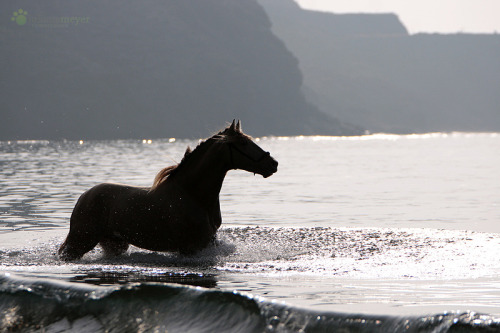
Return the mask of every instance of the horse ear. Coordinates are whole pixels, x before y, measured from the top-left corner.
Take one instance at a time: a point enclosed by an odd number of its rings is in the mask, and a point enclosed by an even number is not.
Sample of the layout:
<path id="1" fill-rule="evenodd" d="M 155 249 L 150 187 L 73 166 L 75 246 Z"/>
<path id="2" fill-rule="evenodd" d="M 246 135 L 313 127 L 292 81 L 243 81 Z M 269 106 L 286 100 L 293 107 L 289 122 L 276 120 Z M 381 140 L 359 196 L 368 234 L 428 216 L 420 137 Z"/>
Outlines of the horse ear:
<path id="1" fill-rule="evenodd" d="M 236 125 L 236 130 L 237 132 L 241 132 L 241 122 L 239 119 Z"/>
<path id="2" fill-rule="evenodd" d="M 184 157 L 185 157 L 191 153 L 192 151 L 190 147 L 188 146 L 185 152 Z"/>
<path id="3" fill-rule="evenodd" d="M 235 123 L 235 119 L 233 119 L 232 123 L 229 128 L 230 130 L 234 131 L 235 129 L 235 125 L 236 127 Z"/>

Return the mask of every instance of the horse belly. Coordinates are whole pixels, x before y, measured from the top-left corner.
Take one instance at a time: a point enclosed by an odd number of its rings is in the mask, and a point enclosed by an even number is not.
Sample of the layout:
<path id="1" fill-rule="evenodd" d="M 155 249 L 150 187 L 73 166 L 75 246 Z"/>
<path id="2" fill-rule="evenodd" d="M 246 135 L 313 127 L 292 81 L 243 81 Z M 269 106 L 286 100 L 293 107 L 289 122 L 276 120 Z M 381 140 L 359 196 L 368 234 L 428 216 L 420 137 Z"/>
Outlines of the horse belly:
<path id="1" fill-rule="evenodd" d="M 164 251 L 195 252 L 206 247 L 215 236 L 215 230 L 211 227 L 207 218 L 199 218 L 195 220 L 191 218 L 178 218 L 166 215 L 161 217 L 153 216 L 144 217 L 143 221 L 138 221 L 135 230 L 127 230 L 128 237 L 124 238 L 132 245 L 142 248 L 155 251 Z"/>

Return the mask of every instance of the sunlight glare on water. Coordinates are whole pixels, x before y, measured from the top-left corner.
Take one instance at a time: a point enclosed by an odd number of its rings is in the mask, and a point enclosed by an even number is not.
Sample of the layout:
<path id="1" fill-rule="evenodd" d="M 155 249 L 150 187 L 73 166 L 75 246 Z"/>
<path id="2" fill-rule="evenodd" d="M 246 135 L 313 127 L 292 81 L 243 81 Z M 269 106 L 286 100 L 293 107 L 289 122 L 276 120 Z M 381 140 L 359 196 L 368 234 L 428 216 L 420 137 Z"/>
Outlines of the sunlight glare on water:
<path id="1" fill-rule="evenodd" d="M 236 173 L 225 182 L 221 200 L 227 201 L 226 222 L 238 224 L 254 223 L 250 216 L 257 218 L 257 223 L 287 225 L 320 225 L 354 227 L 402 227 L 464 229 L 481 231 L 500 232 L 500 178 L 496 177 L 497 167 L 500 163 L 500 136 L 495 133 L 474 134 L 464 133 L 430 133 L 432 134 L 408 135 L 379 134 L 357 137 L 307 137 L 263 138 L 260 142 L 280 163 L 278 173 L 266 180 L 256 180 L 241 172 Z"/>

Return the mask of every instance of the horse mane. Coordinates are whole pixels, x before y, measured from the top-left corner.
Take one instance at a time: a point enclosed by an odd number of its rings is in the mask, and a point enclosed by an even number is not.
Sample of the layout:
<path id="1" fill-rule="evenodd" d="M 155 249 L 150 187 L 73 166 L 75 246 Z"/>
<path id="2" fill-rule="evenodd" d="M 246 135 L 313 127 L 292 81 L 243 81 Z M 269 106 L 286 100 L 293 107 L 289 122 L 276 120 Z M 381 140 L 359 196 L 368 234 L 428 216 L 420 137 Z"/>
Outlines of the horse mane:
<path id="1" fill-rule="evenodd" d="M 171 173 L 176 169 L 178 165 L 171 165 L 160 170 L 156 176 L 155 176 L 151 190 L 153 190 L 155 189 L 168 178 Z"/>
<path id="2" fill-rule="evenodd" d="M 192 151 L 190 147 L 188 146 L 186 150 L 183 158 L 179 164 L 168 166 L 160 170 L 157 174 L 154 179 L 153 184 L 150 190 L 151 191 L 155 190 L 158 186 L 165 182 L 168 177 L 172 175 L 181 164 L 185 160 L 188 155 L 191 155 Z"/>
<path id="3" fill-rule="evenodd" d="M 197 147 L 193 150 L 188 146 L 182 159 L 181 162 L 175 165 L 168 166 L 159 171 L 155 177 L 150 191 L 153 191 L 166 181 L 169 177 L 173 177 L 180 167 L 181 168 L 190 159 L 195 155 L 201 151 L 203 151 L 209 146 L 208 143 L 212 143 L 215 141 L 221 142 L 226 141 L 230 141 L 239 138 L 246 138 L 251 139 L 251 137 L 242 132 L 241 127 L 235 127 L 233 121 L 233 124 L 215 134 L 209 138 L 205 140 L 200 142 Z"/>

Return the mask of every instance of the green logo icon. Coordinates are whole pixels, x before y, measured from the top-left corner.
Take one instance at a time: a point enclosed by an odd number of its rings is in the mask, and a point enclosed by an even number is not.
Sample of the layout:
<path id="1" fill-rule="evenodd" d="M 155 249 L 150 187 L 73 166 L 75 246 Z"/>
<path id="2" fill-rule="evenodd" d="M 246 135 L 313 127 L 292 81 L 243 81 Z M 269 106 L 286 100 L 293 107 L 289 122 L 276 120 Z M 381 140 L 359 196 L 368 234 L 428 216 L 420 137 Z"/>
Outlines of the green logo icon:
<path id="1" fill-rule="evenodd" d="M 21 26 L 27 23 L 27 18 L 26 16 L 28 13 L 22 9 L 18 9 L 20 10 L 14 12 L 12 18 L 11 16 L 11 21 L 15 21 L 17 24 L 17 25 Z"/>

